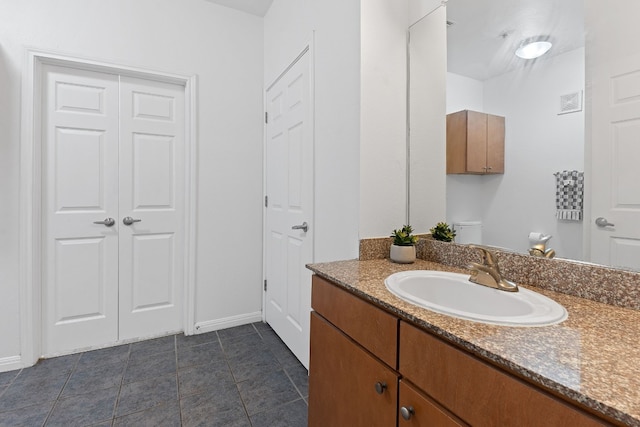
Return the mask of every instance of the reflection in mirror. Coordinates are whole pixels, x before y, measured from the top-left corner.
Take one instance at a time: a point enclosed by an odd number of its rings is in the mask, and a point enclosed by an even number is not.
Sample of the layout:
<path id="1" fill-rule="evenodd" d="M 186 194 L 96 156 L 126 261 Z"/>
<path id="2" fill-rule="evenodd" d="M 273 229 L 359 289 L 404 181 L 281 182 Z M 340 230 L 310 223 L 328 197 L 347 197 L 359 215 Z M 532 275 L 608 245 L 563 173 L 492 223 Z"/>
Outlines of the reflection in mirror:
<path id="1" fill-rule="evenodd" d="M 637 160 L 640 156 L 640 69 L 640 48 L 633 40 L 640 38 L 640 27 L 634 22 L 640 11 L 640 1 L 624 0 L 606 6 L 595 0 L 449 0 L 447 4 L 448 38 L 447 113 L 468 109 L 506 117 L 505 146 L 505 173 L 497 175 L 446 175 L 447 222 L 478 221 L 482 223 L 481 243 L 528 253 L 531 246 L 529 234 L 553 235 L 545 247 L 554 249 L 558 257 L 595 262 L 630 269 L 639 269 L 640 262 L 640 194 L 638 187 L 640 176 Z M 574 220 L 573 213 L 559 215 L 556 197 L 568 184 L 559 185 L 554 176 L 563 171 L 585 172 L 583 219 Z M 551 50 L 539 59 L 527 60 L 516 57 L 515 52 L 522 40 L 531 38 L 544 39 L 553 43 Z M 421 97 L 413 91 L 415 74 L 410 75 L 410 103 Z M 603 217 L 615 226 L 597 226 L 595 217 Z M 413 53 L 414 33 L 420 22 L 411 28 L 410 49 Z M 414 179 L 415 169 L 411 169 L 409 180 Z M 412 114 L 410 121 L 412 132 L 415 119 Z M 411 135 L 410 148 L 416 143 Z"/>
<path id="2" fill-rule="evenodd" d="M 584 111 L 581 105 L 565 115 L 560 109 L 560 97 L 576 93 L 580 99 L 584 88 L 584 49 L 582 0 L 555 1 L 473 0 L 450 0 L 447 5 L 448 39 L 447 113 L 468 109 L 505 117 L 505 173 L 496 175 L 447 175 L 447 221 L 454 224 L 466 221 L 480 221 L 482 225 L 481 243 L 528 252 L 530 232 L 554 236 L 546 243 L 559 257 L 583 260 L 583 222 L 556 219 L 556 182 L 554 173 L 569 170 L 584 171 Z M 527 60 L 516 57 L 515 52 L 522 40 L 541 36 L 553 43 L 552 49 L 539 59 Z"/>

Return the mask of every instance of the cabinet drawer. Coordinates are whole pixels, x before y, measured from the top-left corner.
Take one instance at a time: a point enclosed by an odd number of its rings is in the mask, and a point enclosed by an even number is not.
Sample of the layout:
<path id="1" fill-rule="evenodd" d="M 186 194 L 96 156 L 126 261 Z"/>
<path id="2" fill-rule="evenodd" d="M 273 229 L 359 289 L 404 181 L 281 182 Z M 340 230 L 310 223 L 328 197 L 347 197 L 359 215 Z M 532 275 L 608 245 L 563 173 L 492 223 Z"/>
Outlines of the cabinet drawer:
<path id="1" fill-rule="evenodd" d="M 441 409 L 432 401 L 402 379 L 399 386 L 399 411 L 398 418 L 399 420 L 398 427 L 408 427 L 412 426 L 419 427 L 435 426 L 442 427 L 459 427 L 467 425 L 458 421 Z M 408 420 L 402 416 L 403 407 L 405 411 L 410 408 L 412 412 Z"/>
<path id="2" fill-rule="evenodd" d="M 591 426 L 608 425 L 603 421 L 597 419 L 584 411 L 548 394 L 521 380 L 496 368 L 405 322 L 400 322 L 399 372 L 436 401 L 466 422 L 472 425 L 519 426 Z"/>
<path id="3" fill-rule="evenodd" d="M 397 368 L 398 318 L 353 295 L 322 278 L 314 275 L 312 279 L 312 308 L 317 312 L 392 368 Z"/>
<path id="4" fill-rule="evenodd" d="M 396 426 L 398 375 L 392 370 L 361 347 L 316 313 L 311 314 L 311 334 L 309 390 L 309 427 L 346 426 L 352 427 Z"/>

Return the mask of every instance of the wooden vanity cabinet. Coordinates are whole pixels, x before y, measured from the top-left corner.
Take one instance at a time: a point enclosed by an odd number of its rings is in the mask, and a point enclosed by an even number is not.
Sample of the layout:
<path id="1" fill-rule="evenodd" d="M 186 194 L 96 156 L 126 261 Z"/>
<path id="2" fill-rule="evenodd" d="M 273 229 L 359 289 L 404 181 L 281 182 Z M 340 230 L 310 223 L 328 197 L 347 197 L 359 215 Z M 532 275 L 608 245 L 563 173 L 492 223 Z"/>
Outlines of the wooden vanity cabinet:
<path id="1" fill-rule="evenodd" d="M 447 174 L 504 174 L 505 117 L 467 110 L 456 112 L 447 115 Z"/>
<path id="2" fill-rule="evenodd" d="M 401 379 L 399 389 L 399 406 L 398 427 L 456 427 L 467 426 L 463 422 L 457 419 L 439 406 L 435 402 L 405 380 Z"/>
<path id="3" fill-rule="evenodd" d="M 365 350 L 321 316 L 314 312 L 311 318 L 311 335 L 308 426 L 313 427 L 342 426 L 395 426 L 397 421 L 396 414 L 397 407 L 398 377 L 397 373 Z"/>
<path id="4" fill-rule="evenodd" d="M 388 427 L 433 426 L 437 427 L 474 426 L 562 427 L 569 426 L 592 427 L 612 424 L 537 387 L 395 316 L 318 276 L 313 276 L 311 328 L 311 341 L 309 375 L 309 426 L 339 426 Z"/>
<path id="5" fill-rule="evenodd" d="M 309 427 L 344 426 L 396 426 L 397 420 L 398 375 L 396 371 L 397 357 L 398 318 L 350 294 L 318 276 L 312 276 L 312 308 L 316 311 L 311 314 L 311 339 L 309 377 L 309 402 L 308 423 Z"/>
<path id="6" fill-rule="evenodd" d="M 515 426 L 524 427 L 579 426 L 584 427 L 610 425 L 571 405 L 463 351 L 408 323 L 401 321 L 400 327 L 399 358 L 399 371 L 421 390 L 461 419 L 473 426 Z"/>

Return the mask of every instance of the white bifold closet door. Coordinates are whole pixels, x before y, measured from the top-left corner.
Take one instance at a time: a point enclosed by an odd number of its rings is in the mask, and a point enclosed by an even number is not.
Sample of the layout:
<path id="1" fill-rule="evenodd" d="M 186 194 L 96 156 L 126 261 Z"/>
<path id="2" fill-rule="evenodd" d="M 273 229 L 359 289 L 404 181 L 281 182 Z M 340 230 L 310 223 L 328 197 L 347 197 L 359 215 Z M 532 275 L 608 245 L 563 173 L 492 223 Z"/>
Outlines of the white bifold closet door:
<path id="1" fill-rule="evenodd" d="M 72 68 L 46 65 L 43 75 L 42 129 L 43 147 L 42 173 L 43 185 L 43 269 L 42 273 L 43 355 L 53 355 L 114 344 L 122 341 L 160 335 L 182 329 L 183 249 L 183 198 L 180 189 L 184 187 L 184 86 Z"/>

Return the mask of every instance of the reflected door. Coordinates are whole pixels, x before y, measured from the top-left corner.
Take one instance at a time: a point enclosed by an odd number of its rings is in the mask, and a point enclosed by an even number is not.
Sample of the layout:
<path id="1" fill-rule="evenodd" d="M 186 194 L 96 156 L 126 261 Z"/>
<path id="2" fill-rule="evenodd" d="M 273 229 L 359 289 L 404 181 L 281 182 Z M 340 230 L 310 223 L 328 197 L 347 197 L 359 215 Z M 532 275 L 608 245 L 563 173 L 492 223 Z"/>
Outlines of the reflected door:
<path id="1" fill-rule="evenodd" d="M 620 268 L 640 270 L 640 193 L 637 188 L 640 181 L 640 168 L 637 163 L 640 158 L 640 53 L 620 59 L 603 61 L 594 65 L 591 79 L 592 99 L 592 133 L 591 137 L 592 151 L 592 197 L 590 230 L 591 234 L 591 261 Z M 598 52 L 594 52 L 592 57 L 595 62 L 598 58 Z"/>
<path id="2" fill-rule="evenodd" d="M 112 344 L 126 339 L 147 337 L 181 329 L 182 287 L 182 201 L 176 190 L 183 184 L 184 118 L 183 87 L 64 67 L 46 66 L 44 70 L 42 122 L 43 148 L 43 354 L 52 355 Z M 122 221 L 129 216 L 135 222 Z"/>

